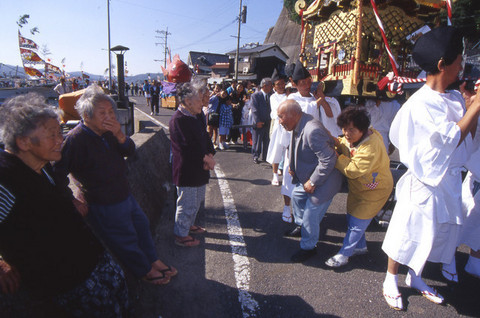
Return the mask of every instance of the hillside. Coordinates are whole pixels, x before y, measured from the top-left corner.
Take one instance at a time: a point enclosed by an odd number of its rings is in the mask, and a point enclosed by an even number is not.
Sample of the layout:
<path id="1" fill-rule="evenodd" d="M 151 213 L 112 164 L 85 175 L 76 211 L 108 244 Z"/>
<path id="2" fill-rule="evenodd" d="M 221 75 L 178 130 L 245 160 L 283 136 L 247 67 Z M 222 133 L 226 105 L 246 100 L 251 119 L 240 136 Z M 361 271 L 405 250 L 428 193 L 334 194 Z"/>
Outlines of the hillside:
<path id="1" fill-rule="evenodd" d="M 8 77 L 12 78 L 16 76 L 22 79 L 28 78 L 27 77 L 22 66 L 17 66 L 0 63 L 0 78 L 4 78 Z M 127 76 L 125 80 L 129 83 L 142 82 L 147 79 L 153 80 L 158 78 L 163 79 L 163 73 L 149 73 L 147 74 L 140 74 L 133 76 Z M 105 76 L 101 75 L 92 74 L 87 72 L 83 72 L 89 76 L 91 81 L 105 80 Z M 70 77 L 82 77 L 82 72 L 80 71 L 69 72 Z M 112 74 L 113 77 L 116 78 L 116 74 Z"/>
<path id="2" fill-rule="evenodd" d="M 279 17 L 274 27 L 269 30 L 267 34 L 265 39 L 264 44 L 275 43 L 281 47 L 282 49 L 289 57 L 287 64 L 293 63 L 297 60 L 300 52 L 301 26 L 297 24 L 289 19 L 288 10 L 284 7 L 281 12 Z"/>

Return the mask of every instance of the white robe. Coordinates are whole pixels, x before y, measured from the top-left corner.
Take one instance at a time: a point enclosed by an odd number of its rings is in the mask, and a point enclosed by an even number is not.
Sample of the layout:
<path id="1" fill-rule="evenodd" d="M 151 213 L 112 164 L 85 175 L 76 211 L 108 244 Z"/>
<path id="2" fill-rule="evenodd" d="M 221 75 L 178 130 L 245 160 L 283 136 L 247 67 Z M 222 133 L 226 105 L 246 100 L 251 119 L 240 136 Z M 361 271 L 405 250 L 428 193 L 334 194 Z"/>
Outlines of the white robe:
<path id="1" fill-rule="evenodd" d="M 371 126 L 374 128 L 382 135 L 383 141 L 388 152 L 390 140 L 388 136 L 391 124 L 396 114 L 400 108 L 400 104 L 395 100 L 391 101 L 381 101 L 377 107 L 375 99 L 370 99 L 366 102 L 365 106 L 370 116 L 371 122 Z"/>
<path id="2" fill-rule="evenodd" d="M 288 147 L 289 140 L 289 136 L 286 130 L 279 124 L 277 112 L 279 105 L 287 98 L 286 94 L 280 94 L 276 93 L 270 96 L 270 100 L 271 112 L 270 116 L 272 120 L 272 131 L 268 148 L 267 156 L 266 161 L 271 164 L 278 164 L 281 160 L 281 159 L 286 147 Z"/>
<path id="3" fill-rule="evenodd" d="M 480 150 L 476 150 L 472 155 L 466 166 L 469 171 L 463 183 L 462 191 L 463 209 L 465 219 L 462 227 L 458 245 L 465 244 L 474 250 L 480 250 L 480 190 L 472 197 L 472 190 L 474 181 L 480 182 Z"/>
<path id="4" fill-rule="evenodd" d="M 397 183 L 396 197 L 397 201 L 382 248 L 390 258 L 413 269 L 417 274 L 421 272 L 427 260 L 432 262 L 451 263 L 454 255 L 461 226 L 463 220 L 461 190 L 461 167 L 466 163 L 473 148 L 473 143 L 470 133 L 461 144 L 457 147 L 461 134 L 460 129 L 456 123 L 463 117 L 466 110 L 463 98 L 458 91 L 450 91 L 446 93 L 438 93 L 425 84 L 403 106 L 396 115 L 390 130 L 390 140 L 399 149 L 400 161 L 407 166 L 408 170 Z"/>
<path id="5" fill-rule="evenodd" d="M 333 115 L 333 117 L 327 117 L 327 116 L 323 107 L 319 107 L 320 109 L 321 118 L 322 122 L 326 129 L 330 132 L 333 137 L 337 137 L 343 134 L 342 130 L 337 124 L 337 118 L 340 114 L 341 113 L 341 109 L 340 105 L 337 100 L 333 97 L 330 97 L 326 96 L 325 99 L 329 105 L 332 111 Z"/>
<path id="6" fill-rule="evenodd" d="M 305 97 L 301 96 L 299 92 L 298 92 L 290 94 L 287 98 L 288 99 L 292 99 L 298 102 L 301 107 L 302 111 L 305 113 L 312 115 L 315 119 L 320 120 L 320 112 L 319 112 L 316 100 L 312 94 L 311 93 L 309 97 Z"/>

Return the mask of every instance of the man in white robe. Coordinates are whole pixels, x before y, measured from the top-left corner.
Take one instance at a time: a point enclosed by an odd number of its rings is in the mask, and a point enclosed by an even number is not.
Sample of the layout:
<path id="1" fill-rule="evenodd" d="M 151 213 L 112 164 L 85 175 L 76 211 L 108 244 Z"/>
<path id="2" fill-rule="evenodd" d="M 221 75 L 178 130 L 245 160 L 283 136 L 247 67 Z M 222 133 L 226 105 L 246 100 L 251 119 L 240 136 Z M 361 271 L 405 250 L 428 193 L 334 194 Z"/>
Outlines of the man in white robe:
<path id="1" fill-rule="evenodd" d="M 278 172 L 279 164 L 282 158 L 285 149 L 282 144 L 282 139 L 287 133 L 283 127 L 279 124 L 277 110 L 281 102 L 283 102 L 287 97 L 285 91 L 285 76 L 278 73 L 275 68 L 272 78 L 274 93 L 270 96 L 270 100 L 271 114 L 270 112 L 271 121 L 270 142 L 268 148 L 266 161 L 272 165 L 273 173 L 273 177 L 271 184 L 278 187 L 280 184 L 279 176 Z"/>
<path id="2" fill-rule="evenodd" d="M 428 73 L 426 84 L 413 95 L 409 99 L 398 112 L 392 124 L 390 132 L 390 140 L 399 149 L 400 161 L 407 166 L 408 170 L 397 184 L 397 202 L 382 248 L 389 257 L 386 277 L 383 286 L 384 298 L 391 307 L 397 310 L 403 309 L 403 301 L 398 289 L 398 270 L 400 263 L 409 266 L 405 284 L 416 289 L 429 300 L 436 303 L 441 303 L 445 300 L 436 290 L 426 284 L 420 277 L 426 261 L 450 264 L 454 255 L 457 241 L 463 219 L 461 205 L 461 168 L 467 161 L 473 146 L 473 139 L 480 110 L 480 95 L 468 100 L 467 111 L 464 98 L 458 91 L 445 90 L 449 85 L 456 81 L 462 69 L 462 57 L 463 45 L 461 35 L 454 27 L 440 27 L 425 34 L 416 42 L 412 55 L 416 63 Z"/>
<path id="3" fill-rule="evenodd" d="M 389 132 L 393 120 L 396 114 L 400 108 L 400 104 L 395 100 L 383 100 L 376 98 L 378 99 L 368 99 L 365 104 L 365 106 L 371 118 L 371 126 L 379 132 L 382 136 L 387 152 L 391 154 Z"/>
<path id="4" fill-rule="evenodd" d="M 470 255 L 467 263 L 464 268 L 466 272 L 475 277 L 480 278 L 480 190 L 480 165 L 478 164 L 480 160 L 480 150 L 476 150 L 471 156 L 469 160 L 465 166 L 469 171 L 462 185 L 462 195 L 464 219 L 457 245 L 464 244 L 471 248 Z M 442 269 L 442 275 L 448 280 L 454 282 L 458 282 L 455 257 L 450 264 L 443 264 Z M 477 134 L 480 133 L 477 126 Z"/>
<path id="5" fill-rule="evenodd" d="M 287 99 L 292 99 L 298 102 L 301 107 L 303 112 L 312 115 L 316 119 L 322 121 L 320 114 L 319 108 L 321 108 L 324 115 L 329 118 L 333 118 L 332 108 L 326 99 L 321 85 L 316 90 L 314 95 L 310 92 L 312 84 L 312 79 L 310 74 L 306 68 L 300 62 L 296 62 L 292 78 L 294 85 L 298 91 L 289 95 Z"/>

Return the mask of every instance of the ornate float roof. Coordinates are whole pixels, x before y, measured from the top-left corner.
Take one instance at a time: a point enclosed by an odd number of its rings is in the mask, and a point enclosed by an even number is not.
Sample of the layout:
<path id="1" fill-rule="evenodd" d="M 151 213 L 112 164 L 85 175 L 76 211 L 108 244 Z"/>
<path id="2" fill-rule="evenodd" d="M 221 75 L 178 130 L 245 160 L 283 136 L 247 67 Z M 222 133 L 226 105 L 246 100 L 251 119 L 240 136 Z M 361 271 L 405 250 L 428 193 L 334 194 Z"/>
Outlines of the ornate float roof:
<path id="1" fill-rule="evenodd" d="M 306 4 L 304 0 L 298 0 L 295 5 L 295 8 L 298 14 L 302 8 L 303 10 L 303 16 L 305 20 L 326 20 L 334 11 L 341 10 L 347 10 L 356 7 L 357 0 L 316 0 L 307 8 Z M 431 14 L 437 14 L 440 9 L 445 8 L 446 4 L 445 0 L 376 0 L 377 7 L 380 8 L 385 5 L 392 5 L 401 8 L 408 16 L 415 16 L 419 18 L 427 17 Z M 371 0 L 363 0 L 365 5 L 369 5 Z"/>

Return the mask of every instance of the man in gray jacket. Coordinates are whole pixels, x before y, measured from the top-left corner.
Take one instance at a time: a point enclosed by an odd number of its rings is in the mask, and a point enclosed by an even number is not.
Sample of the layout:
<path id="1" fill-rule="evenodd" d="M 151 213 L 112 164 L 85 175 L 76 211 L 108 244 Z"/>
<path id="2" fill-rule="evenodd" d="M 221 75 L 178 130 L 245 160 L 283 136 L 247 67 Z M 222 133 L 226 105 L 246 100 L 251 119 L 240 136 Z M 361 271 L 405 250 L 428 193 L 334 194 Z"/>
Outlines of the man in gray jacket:
<path id="1" fill-rule="evenodd" d="M 299 104 L 294 100 L 286 100 L 279 105 L 278 112 L 279 123 L 287 130 L 293 132 L 290 144 L 290 173 L 293 178 L 292 182 L 295 186 L 292 195 L 292 199 L 296 228 L 286 233 L 287 236 L 298 236 L 301 232 L 300 250 L 292 256 L 292 262 L 302 262 L 316 254 L 316 245 L 320 233 L 319 225 L 328 208 L 335 194 L 339 191 L 342 181 L 341 174 L 335 167 L 337 158 L 332 137 L 320 121 L 316 120 L 310 115 L 303 113 Z"/>

